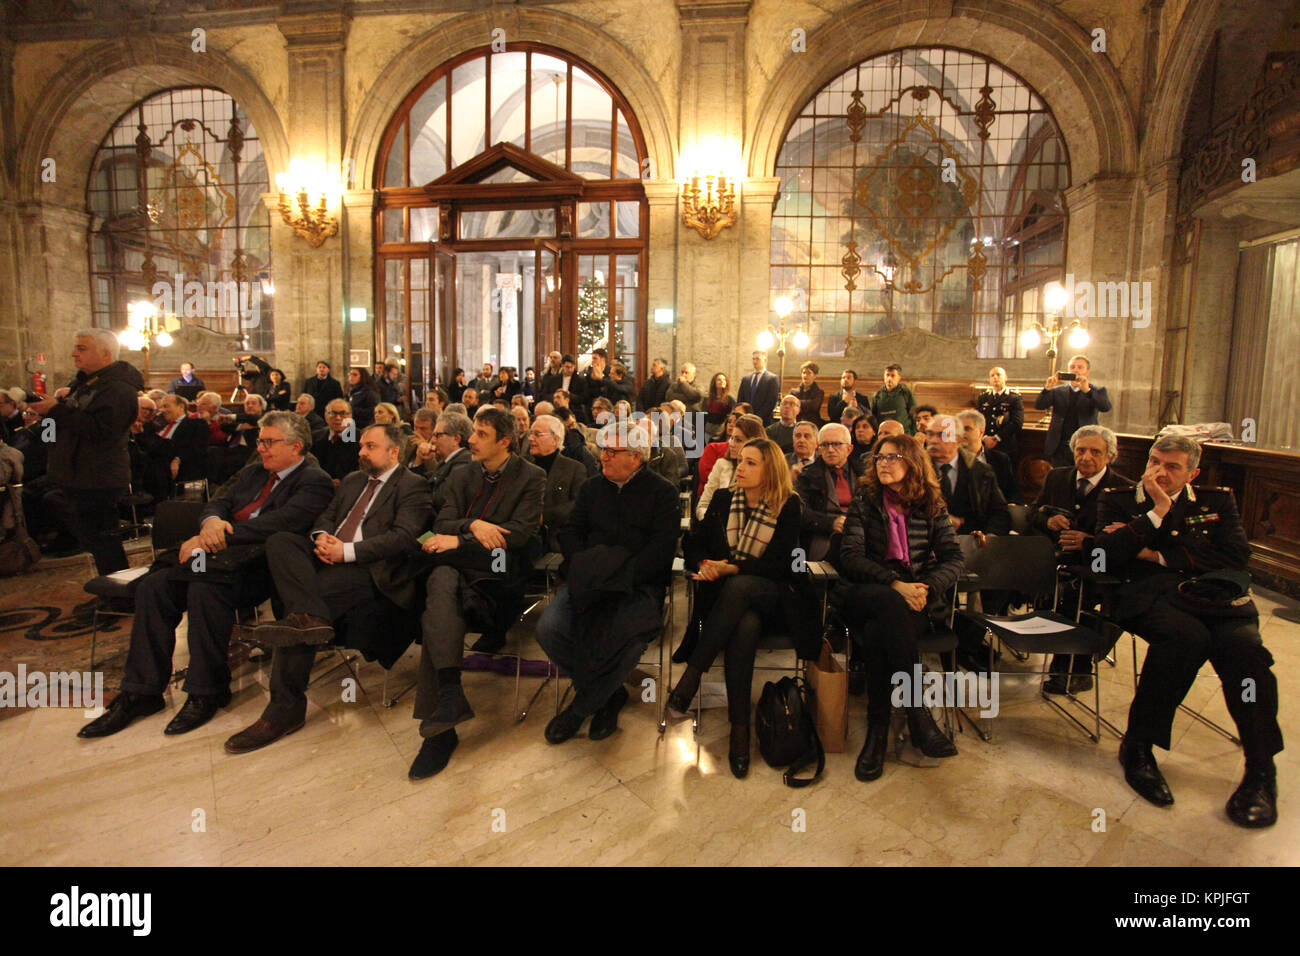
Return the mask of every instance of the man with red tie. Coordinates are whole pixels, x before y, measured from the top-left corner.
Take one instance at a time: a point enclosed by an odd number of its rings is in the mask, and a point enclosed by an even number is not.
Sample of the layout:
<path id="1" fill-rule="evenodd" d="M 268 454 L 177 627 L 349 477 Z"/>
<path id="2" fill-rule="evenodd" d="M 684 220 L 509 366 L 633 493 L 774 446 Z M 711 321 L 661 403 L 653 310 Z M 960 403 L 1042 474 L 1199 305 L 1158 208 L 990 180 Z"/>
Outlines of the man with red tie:
<path id="1" fill-rule="evenodd" d="M 139 583 L 129 651 L 120 692 L 102 716 L 83 727 L 77 736 L 92 739 L 117 733 L 139 717 L 147 716 L 165 708 L 163 694 L 171 676 L 177 626 L 188 611 L 189 666 L 184 688 L 189 697 L 163 732 L 169 735 L 186 733 L 209 721 L 230 699 L 227 654 L 230 634 L 239 610 L 257 606 L 270 595 L 271 580 L 265 556 L 265 542 L 278 530 L 304 534 L 328 504 L 334 491 L 329 475 L 304 457 L 311 440 L 306 420 L 294 413 L 275 411 L 260 418 L 257 445 L 260 462 L 248 465 L 203 508 L 198 533 L 181 544 L 174 562 L 164 560 Z"/>
<path id="2" fill-rule="evenodd" d="M 818 458 L 802 469 L 795 481 L 795 489 L 803 503 L 801 523 L 801 542 L 811 560 L 837 560 L 841 532 L 847 519 L 847 513 L 861 475 L 861 466 L 850 453 L 852 447 L 850 431 L 842 424 L 830 423 L 821 428 L 818 434 Z"/>
<path id="3" fill-rule="evenodd" d="M 317 519 L 309 535 L 279 531 L 267 542 L 267 556 L 275 586 L 285 608 L 281 620 L 237 629 L 238 636 L 276 647 L 270 681 L 270 701 L 258 721 L 225 743 L 226 752 L 237 754 L 259 749 L 302 727 L 306 716 L 306 691 L 318 646 L 334 640 L 333 624 L 352 609 L 383 595 L 405 611 L 415 606 L 419 548 L 417 539 L 433 520 L 427 480 L 399 464 L 404 435 L 395 424 L 375 424 L 360 435 L 359 469 L 343 479 L 328 509 Z"/>

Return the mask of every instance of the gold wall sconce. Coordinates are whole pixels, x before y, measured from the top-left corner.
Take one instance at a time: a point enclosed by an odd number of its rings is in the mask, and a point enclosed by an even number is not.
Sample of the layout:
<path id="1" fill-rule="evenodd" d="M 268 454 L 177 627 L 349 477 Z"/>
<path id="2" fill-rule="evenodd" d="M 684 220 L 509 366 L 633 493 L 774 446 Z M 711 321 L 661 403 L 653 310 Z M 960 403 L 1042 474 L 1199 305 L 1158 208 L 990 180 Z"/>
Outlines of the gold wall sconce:
<path id="1" fill-rule="evenodd" d="M 329 238 L 338 233 L 338 220 L 329 211 L 330 202 L 340 191 L 340 185 L 328 183 L 323 172 L 299 160 L 292 160 L 289 173 L 279 173 L 275 179 L 279 195 L 278 207 L 284 222 L 292 228 L 295 234 L 304 239 L 314 248 L 318 248 Z"/>
<path id="2" fill-rule="evenodd" d="M 682 186 L 683 224 L 694 229 L 706 240 L 716 237 L 723 229 L 734 225 L 737 221 L 735 180 L 721 173 L 703 176 L 704 183 L 701 187 L 701 175 L 697 172 Z"/>

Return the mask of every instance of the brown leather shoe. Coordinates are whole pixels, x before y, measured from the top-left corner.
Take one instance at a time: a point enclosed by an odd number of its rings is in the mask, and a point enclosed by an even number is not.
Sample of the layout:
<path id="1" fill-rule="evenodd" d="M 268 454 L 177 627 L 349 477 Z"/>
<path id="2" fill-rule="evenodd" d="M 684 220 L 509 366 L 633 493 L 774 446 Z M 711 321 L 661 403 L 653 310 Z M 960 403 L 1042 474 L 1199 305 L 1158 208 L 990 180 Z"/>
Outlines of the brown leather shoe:
<path id="1" fill-rule="evenodd" d="M 294 724 L 276 725 L 260 717 L 253 725 L 228 739 L 225 743 L 226 752 L 232 754 L 242 754 L 265 747 L 279 739 L 304 727 L 305 720 L 300 720 Z"/>
<path id="2" fill-rule="evenodd" d="M 240 628 L 242 638 L 273 647 L 329 644 L 334 638 L 334 631 L 330 621 L 309 614 L 293 613 L 278 621 L 267 622 L 250 628 L 246 626 Z"/>

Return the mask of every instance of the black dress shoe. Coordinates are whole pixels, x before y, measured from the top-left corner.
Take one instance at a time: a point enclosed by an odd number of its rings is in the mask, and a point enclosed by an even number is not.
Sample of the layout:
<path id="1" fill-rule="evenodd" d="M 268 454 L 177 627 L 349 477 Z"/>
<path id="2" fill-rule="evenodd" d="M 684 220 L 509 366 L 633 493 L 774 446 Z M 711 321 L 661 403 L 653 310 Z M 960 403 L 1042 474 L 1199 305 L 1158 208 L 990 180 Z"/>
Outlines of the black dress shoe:
<path id="1" fill-rule="evenodd" d="M 933 758 L 945 758 L 957 755 L 958 751 L 954 744 L 936 724 L 928 708 L 922 707 L 915 707 L 908 710 L 908 726 L 912 744 L 926 756 Z"/>
<path id="2" fill-rule="evenodd" d="M 570 706 L 564 710 L 550 721 L 545 729 L 545 739 L 552 744 L 560 744 L 570 739 L 577 733 L 585 719 L 582 715 L 577 715 Z"/>
<path id="3" fill-rule="evenodd" d="M 206 723 L 214 717 L 219 709 L 228 705 L 231 699 L 230 692 L 216 695 L 206 695 L 190 694 L 181 708 L 164 730 L 165 735 L 180 735 L 196 729 Z"/>
<path id="4" fill-rule="evenodd" d="M 666 703 L 666 709 L 669 716 L 680 719 L 684 718 L 690 715 L 692 701 L 694 697 L 694 692 L 689 697 L 677 689 L 670 693 Z"/>
<path id="5" fill-rule="evenodd" d="M 456 724 L 471 719 L 475 716 L 464 694 L 462 686 L 458 684 L 444 684 L 439 687 L 435 711 L 430 717 L 421 721 L 419 731 L 422 737 L 427 739 L 436 737 L 447 732 Z"/>
<path id="6" fill-rule="evenodd" d="M 626 687 L 620 686 L 607 702 L 593 714 L 589 729 L 589 740 L 601 740 L 607 738 L 618 729 L 618 715 L 620 710 L 629 701 L 629 695 Z"/>
<path id="7" fill-rule="evenodd" d="M 1064 695 L 1069 692 L 1068 679 L 1066 674 L 1054 674 L 1042 684 L 1042 692 L 1046 694 L 1060 695 Z"/>
<path id="8" fill-rule="evenodd" d="M 122 691 L 107 708 L 104 714 L 82 727 L 78 732 L 77 736 L 84 739 L 105 737 L 119 732 L 136 719 L 156 713 L 166 706 L 162 695 L 141 695 L 126 691 Z"/>
<path id="9" fill-rule="evenodd" d="M 225 743 L 224 748 L 228 754 L 237 755 L 260 749 L 303 727 L 305 722 L 301 719 L 285 724 L 276 724 L 264 719 L 259 718 L 254 724 L 229 738 Z"/>
<path id="10" fill-rule="evenodd" d="M 1172 805 L 1174 801 L 1172 794 L 1154 759 L 1150 744 L 1131 741 L 1126 737 L 1121 743 L 1119 749 L 1119 759 L 1124 769 L 1126 781 L 1135 792 L 1154 805 L 1163 807 Z"/>
<path id="11" fill-rule="evenodd" d="M 408 776 L 410 780 L 419 780 L 431 777 L 442 771 L 447 765 L 451 755 L 458 743 L 458 736 L 454 729 L 424 740 L 420 750 L 409 769 Z"/>
<path id="12" fill-rule="evenodd" d="M 850 658 L 847 680 L 847 690 L 850 695 L 860 696 L 866 691 L 866 661 L 858 658 Z"/>
<path id="13" fill-rule="evenodd" d="M 733 776 L 739 779 L 746 778 L 750 765 L 750 733 L 748 724 L 732 724 L 731 734 L 729 746 L 729 766 Z"/>
<path id="14" fill-rule="evenodd" d="M 1072 675 L 1069 679 L 1069 693 L 1076 694 L 1092 690 L 1094 685 L 1092 675 Z"/>
<path id="15" fill-rule="evenodd" d="M 1277 819 L 1276 803 L 1277 799 L 1276 772 L 1272 766 L 1260 769 L 1253 769 L 1248 766 L 1242 782 L 1226 804 L 1226 813 L 1230 820 L 1239 826 L 1247 828 L 1263 828 L 1273 825 Z"/>
<path id="16" fill-rule="evenodd" d="M 855 775 L 858 780 L 866 782 L 877 779 L 882 775 L 889 737 L 889 722 L 869 723 L 866 740 L 855 765 Z"/>

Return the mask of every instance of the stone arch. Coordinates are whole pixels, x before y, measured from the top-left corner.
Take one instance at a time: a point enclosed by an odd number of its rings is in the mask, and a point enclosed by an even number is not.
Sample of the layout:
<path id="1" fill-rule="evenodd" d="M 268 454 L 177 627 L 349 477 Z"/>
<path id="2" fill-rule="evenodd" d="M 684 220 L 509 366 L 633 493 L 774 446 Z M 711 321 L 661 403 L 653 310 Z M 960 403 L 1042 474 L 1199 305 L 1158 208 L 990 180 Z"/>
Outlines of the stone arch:
<path id="1" fill-rule="evenodd" d="M 85 187 L 95 153 L 112 123 L 133 104 L 160 90 L 185 84 L 219 88 L 234 98 L 247 114 L 260 139 L 271 177 L 288 166 L 289 152 L 287 138 L 277 110 L 253 79 L 225 55 L 212 50 L 201 56 L 190 51 L 189 41 L 148 35 L 107 41 L 90 49 L 62 69 L 43 94 L 41 109 L 33 111 L 24 126 L 18 160 L 18 195 L 21 200 L 48 202 L 69 208 L 85 209 Z M 41 160 L 49 155 L 56 159 L 58 175 L 55 183 L 40 182 Z"/>
<path id="2" fill-rule="evenodd" d="M 987 0 L 976 8 L 954 7 L 951 17 L 930 18 L 924 9 L 887 0 L 872 0 L 824 23 L 807 40 L 808 55 L 788 55 L 772 79 L 754 117 L 755 136 L 747 146 L 746 166 L 750 177 L 772 177 L 787 130 L 804 104 L 829 81 L 856 63 L 900 47 L 955 46 L 990 58 L 1018 75 L 1040 95 L 1054 115 L 1069 150 L 1072 183 L 1135 172 L 1137 164 L 1137 142 L 1134 120 L 1116 70 L 1105 56 L 1090 51 L 1091 35 L 1058 11 L 1031 0 Z"/>
<path id="3" fill-rule="evenodd" d="M 373 188 L 379 147 L 386 126 L 405 97 L 436 66 L 467 50 L 485 45 L 494 27 L 504 27 L 509 40 L 545 43 L 568 50 L 600 70 L 625 97 L 640 126 L 657 180 L 670 179 L 674 172 L 675 150 L 667 106 L 655 81 L 632 53 L 610 35 L 575 17 L 544 8 L 519 7 L 505 13 L 477 12 L 458 17 L 438 26 L 403 49 L 382 70 L 360 106 L 349 137 L 348 152 L 359 178 L 355 184 L 360 188 Z"/>
<path id="4" fill-rule="evenodd" d="M 1191 97 L 1203 63 L 1219 23 L 1221 0 L 1204 0 L 1188 7 L 1175 29 L 1173 37 L 1168 45 L 1169 54 L 1161 69 L 1151 102 L 1151 108 L 1142 143 L 1141 159 L 1143 168 L 1148 169 L 1179 156 Z"/>

